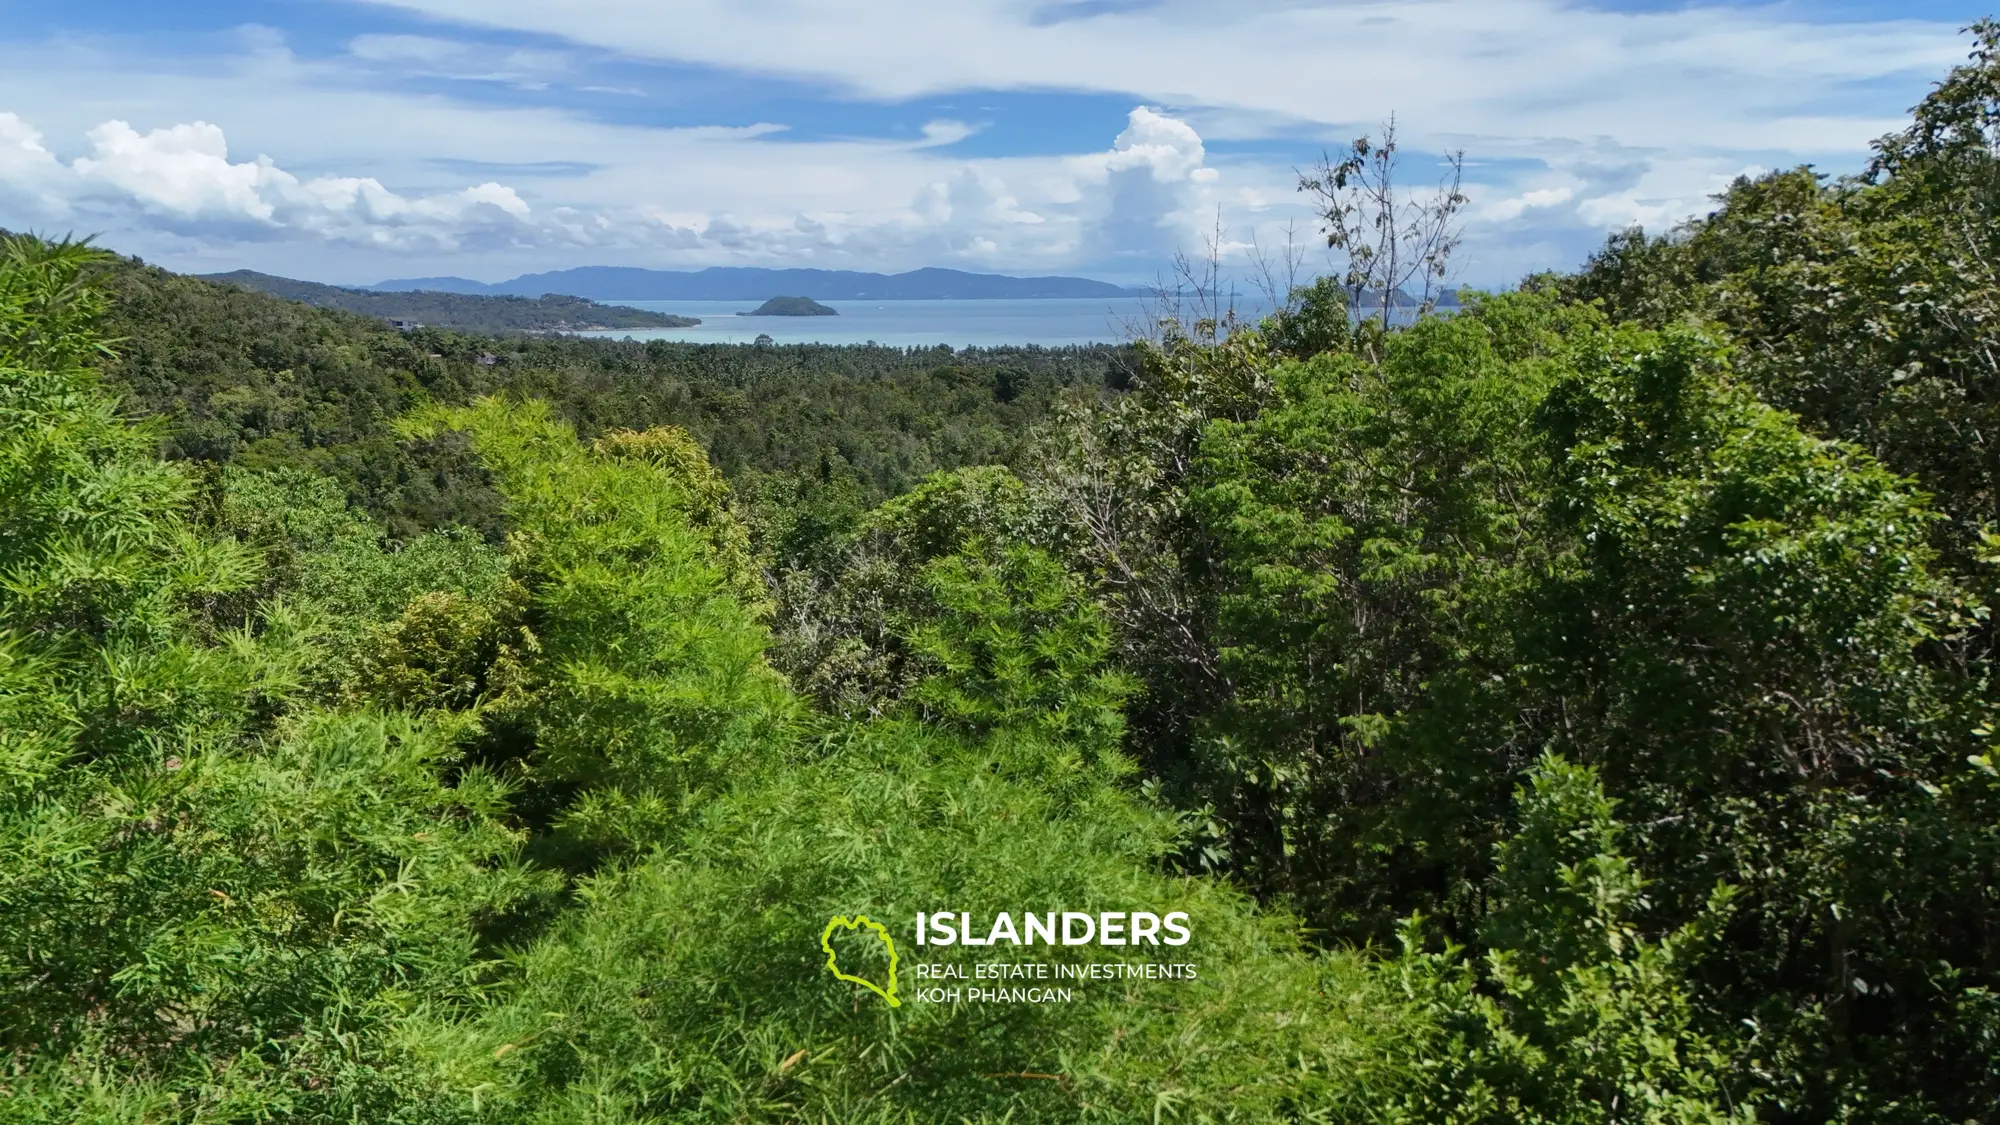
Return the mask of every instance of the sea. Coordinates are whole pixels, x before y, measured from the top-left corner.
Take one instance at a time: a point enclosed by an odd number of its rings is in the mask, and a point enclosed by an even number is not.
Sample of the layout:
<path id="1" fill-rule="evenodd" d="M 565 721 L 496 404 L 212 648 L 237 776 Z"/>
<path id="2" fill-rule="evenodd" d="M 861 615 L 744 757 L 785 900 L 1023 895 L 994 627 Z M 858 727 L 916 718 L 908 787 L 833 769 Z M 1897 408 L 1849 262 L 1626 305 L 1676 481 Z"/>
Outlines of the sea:
<path id="1" fill-rule="evenodd" d="M 1083 298 L 1075 299 L 1021 299 L 826 301 L 840 315 L 803 317 L 743 315 L 759 302 L 681 301 L 626 301 L 606 303 L 700 318 L 701 325 L 682 329 L 619 329 L 582 333 L 590 336 L 728 344 L 754 342 L 759 335 L 769 335 L 775 343 L 875 344 L 899 347 L 988 347 L 1018 345 L 1060 346 L 1125 342 L 1145 333 L 1157 304 L 1149 298 Z"/>
<path id="2" fill-rule="evenodd" d="M 587 336 L 643 340 L 662 339 L 715 344 L 748 344 L 767 334 L 775 344 L 873 344 L 897 347 L 992 347 L 1034 345 L 1049 347 L 1127 342 L 1152 336 L 1163 305 L 1154 297 L 1121 298 L 893 300 L 820 302 L 838 310 L 835 316 L 751 316 L 746 313 L 761 301 L 606 301 L 615 305 L 700 318 L 699 326 L 676 329 L 615 329 L 578 333 Z M 1235 311 L 1239 322 L 1255 324 L 1268 309 L 1261 301 L 1237 299 Z M 1417 310 L 1406 307 L 1392 315 L 1392 322 L 1402 326 L 1414 320 Z M 1453 308 L 1437 310 L 1447 316 Z"/>

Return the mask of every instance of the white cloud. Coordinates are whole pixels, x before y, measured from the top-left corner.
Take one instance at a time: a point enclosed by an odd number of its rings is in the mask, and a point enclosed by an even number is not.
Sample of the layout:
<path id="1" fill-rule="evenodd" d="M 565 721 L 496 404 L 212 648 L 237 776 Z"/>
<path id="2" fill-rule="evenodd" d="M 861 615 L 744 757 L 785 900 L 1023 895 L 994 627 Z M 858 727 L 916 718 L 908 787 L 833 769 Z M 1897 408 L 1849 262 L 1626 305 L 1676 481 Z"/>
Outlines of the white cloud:
<path id="1" fill-rule="evenodd" d="M 1180 248 L 1198 239 L 1213 198 L 1219 171 L 1206 165 L 1206 149 L 1197 131 L 1185 121 L 1144 105 L 1133 109 L 1109 152 L 1074 159 L 1079 184 L 1103 183 L 1105 189 L 1096 198 L 1080 199 L 1081 209 L 1095 220 L 1081 235 L 1075 250 L 1088 258 L 1136 264 L 1161 258 L 1163 248 Z"/>
<path id="2" fill-rule="evenodd" d="M 282 181 L 291 179 L 264 159 L 253 163 L 229 164 L 223 131 L 209 123 L 197 121 L 139 135 L 127 122 L 115 119 L 90 131 L 95 156 L 76 159 L 72 167 L 82 180 L 97 180 L 121 190 L 146 209 L 190 218 L 203 216 L 238 217 L 271 222 L 277 209 L 265 193 L 287 187 Z"/>
<path id="3" fill-rule="evenodd" d="M 383 0 L 431 17 L 535 33 L 635 56 L 818 79 L 863 96 L 891 100 L 978 89 L 1089 89 L 1233 113 L 1246 129 L 1294 122 L 1365 124 L 1398 110 L 1419 129 L 1493 136 L 1608 137 L 1627 145 L 1858 146 L 1882 118 L 1881 107 L 1844 115 L 1845 86 L 1915 74 L 1934 75 L 1964 55 L 1953 24 L 1909 20 L 1816 23 L 1789 17 L 1782 8 L 1703 5 L 1649 13 L 1612 12 L 1562 0 L 1237 0 L 1223 13 L 1209 0 L 1178 0 L 1099 11 L 1088 19 L 1049 21 L 1018 0 L 760 0 L 679 0 L 670 19 L 640 0 Z"/>
<path id="4" fill-rule="evenodd" d="M 561 221 L 539 222 L 514 189 L 490 181 L 448 194 L 412 198 L 397 194 L 373 178 L 330 176 L 302 179 L 265 158 L 231 163 L 223 130 L 202 120 L 140 133 L 124 120 L 111 120 L 89 130 L 90 153 L 63 165 L 41 143 L 41 135 L 15 114 L 0 114 L 0 197 L 31 198 L 40 217 L 150 221 L 182 233 L 205 233 L 256 240 L 289 239 L 348 243 L 389 250 L 456 250 L 485 241 L 553 242 L 576 239 L 576 232 Z"/>
<path id="5" fill-rule="evenodd" d="M 493 181 L 420 195 L 392 190 L 375 177 L 332 174 L 302 177 L 265 155 L 234 161 L 223 129 L 202 120 L 141 131 L 120 119 L 87 130 L 88 151 L 65 164 L 44 145 L 42 135 L 16 114 L 0 114 L 0 199 L 37 197 L 42 214 L 74 214 L 119 232 L 136 228 L 219 242 L 359 247 L 411 257 L 471 252 L 542 251 L 645 254 L 651 262 L 820 262 L 863 266 L 961 260 L 990 266 L 1058 263 L 1084 245 L 1101 244 L 1127 252 L 1167 253 L 1177 237 L 1170 226 L 1214 177 L 1194 129 L 1171 117 L 1140 106 L 1110 148 L 1091 157 L 969 162 L 940 160 L 921 145 L 845 142 L 772 144 L 764 127 L 650 131 L 679 164 L 711 172 L 706 183 L 659 182 L 637 187 L 625 168 L 583 176 L 586 198 L 531 203 L 516 187 Z M 782 164 L 795 188 L 791 206 L 744 211 L 729 183 L 771 175 Z M 908 206 L 884 205 L 884 185 L 899 177 Z"/>
<path id="6" fill-rule="evenodd" d="M 38 218 L 58 218 L 67 213 L 67 203 L 56 183 L 61 178 L 63 170 L 53 154 L 43 146 L 41 134 L 16 114 L 0 111 L 0 203 L 8 204 Z"/>
<path id="7" fill-rule="evenodd" d="M 1756 164 L 1743 164 L 1723 158 L 1656 162 L 1629 188 L 1598 193 L 1580 201 L 1574 210 L 1579 221 L 1592 228 L 1610 230 L 1640 225 L 1656 232 L 1665 229 L 1706 208 L 1707 200 L 1740 176 L 1756 176 L 1768 170 Z"/>
<path id="8" fill-rule="evenodd" d="M 928 121 L 922 128 L 923 143 L 924 147 L 951 145 L 970 137 L 979 131 L 977 127 L 960 121 L 945 119 Z"/>
<path id="9" fill-rule="evenodd" d="M 1518 218 L 1532 209 L 1553 207 L 1569 201 L 1575 194 L 1573 188 L 1566 186 L 1525 191 L 1522 195 L 1499 201 L 1483 208 L 1477 217 L 1486 222 L 1505 222 Z"/>
<path id="10" fill-rule="evenodd" d="M 403 75 L 505 83 L 526 89 L 544 89 L 551 80 L 569 75 L 576 67 L 569 52 L 528 49 L 493 50 L 454 39 L 406 34 L 363 34 L 348 42 L 351 57 Z"/>
<path id="11" fill-rule="evenodd" d="M 1116 138 L 1111 153 L 1101 161 L 1107 171 L 1114 172 L 1140 167 L 1149 168 L 1155 181 L 1169 182 L 1188 179 L 1210 173 L 1204 179 L 1213 180 L 1213 170 L 1203 168 L 1205 149 L 1200 137 L 1188 123 L 1144 106 L 1134 108 L 1128 118 L 1128 125 Z"/>

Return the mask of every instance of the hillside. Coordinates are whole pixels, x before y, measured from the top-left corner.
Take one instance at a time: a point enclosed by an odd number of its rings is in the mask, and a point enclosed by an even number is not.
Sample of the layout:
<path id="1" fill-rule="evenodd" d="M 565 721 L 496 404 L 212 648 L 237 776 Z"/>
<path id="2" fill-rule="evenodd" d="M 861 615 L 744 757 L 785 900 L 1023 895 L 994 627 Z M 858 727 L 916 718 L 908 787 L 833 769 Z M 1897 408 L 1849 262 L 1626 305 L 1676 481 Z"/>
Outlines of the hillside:
<path id="1" fill-rule="evenodd" d="M 304 466 L 336 477 L 348 498 L 402 535 L 459 521 L 497 536 L 501 508 L 482 471 L 455 439 L 406 443 L 396 438 L 390 422 L 419 401 L 465 402 L 478 395 L 510 391 L 544 397 L 587 433 L 673 423 L 693 433 L 724 472 L 746 489 L 777 487 L 759 482 L 800 472 L 853 505 L 870 505 L 910 487 L 929 472 L 971 464 L 1010 463 L 1020 456 L 1028 432 L 1064 393 L 1095 393 L 1127 376 L 1128 350 L 1114 347 L 950 350 L 818 345 L 776 348 L 550 335 L 497 337 L 430 329 L 402 333 L 375 319 L 113 258 L 102 278 L 112 299 L 104 330 L 121 341 L 106 376 L 130 407 L 162 421 L 167 455 L 209 465 Z"/>
<path id="2" fill-rule="evenodd" d="M 201 275 L 203 280 L 240 287 L 323 308 L 339 309 L 384 320 L 403 321 L 448 330 L 491 333 L 538 333 L 614 329 L 693 327 L 700 319 L 598 303 L 581 297 L 551 294 L 532 297 L 416 290 L 389 292 L 326 285 L 243 270 L 223 274 Z"/>
<path id="3" fill-rule="evenodd" d="M 1117 298 L 1146 295 L 1141 291 L 1077 277 L 1016 277 L 931 268 L 890 275 L 840 270 L 713 267 L 697 271 L 668 271 L 618 267 L 583 267 L 552 272 L 531 274 L 493 285 L 454 277 L 389 280 L 372 287 L 380 291 L 441 290 L 470 294 L 508 294 L 530 296 L 557 293 L 603 300 L 732 300 L 761 301 L 780 294 L 800 294 L 821 300 L 1051 299 Z"/>

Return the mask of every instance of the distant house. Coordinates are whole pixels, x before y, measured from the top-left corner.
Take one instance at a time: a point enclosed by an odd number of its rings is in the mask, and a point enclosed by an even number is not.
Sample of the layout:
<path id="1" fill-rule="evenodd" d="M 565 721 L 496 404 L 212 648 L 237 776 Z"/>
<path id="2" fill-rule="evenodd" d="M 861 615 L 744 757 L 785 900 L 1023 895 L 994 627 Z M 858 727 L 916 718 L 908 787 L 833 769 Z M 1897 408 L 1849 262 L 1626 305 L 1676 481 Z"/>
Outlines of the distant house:
<path id="1" fill-rule="evenodd" d="M 424 326 L 420 323 L 411 319 L 397 318 L 388 318 L 388 325 L 401 331 L 410 331 Z"/>

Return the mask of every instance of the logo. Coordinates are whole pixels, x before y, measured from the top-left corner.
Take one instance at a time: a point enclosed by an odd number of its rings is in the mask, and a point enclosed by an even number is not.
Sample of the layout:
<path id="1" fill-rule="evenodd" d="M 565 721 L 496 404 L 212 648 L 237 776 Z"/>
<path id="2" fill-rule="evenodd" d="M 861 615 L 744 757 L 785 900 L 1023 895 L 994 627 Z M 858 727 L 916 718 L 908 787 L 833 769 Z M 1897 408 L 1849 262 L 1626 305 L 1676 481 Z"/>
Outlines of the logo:
<path id="1" fill-rule="evenodd" d="M 891 1007 L 901 1007 L 901 1002 L 896 995 L 898 958 L 893 939 L 883 925 L 873 921 L 864 914 L 852 918 L 836 915 L 830 920 L 822 934 L 820 946 L 827 956 L 826 967 L 837 979 L 861 985 L 885 999 Z M 888 955 L 887 989 L 866 978 L 843 972 L 838 964 L 837 955 L 830 942 L 837 928 L 844 928 L 850 932 L 864 928 L 871 932 L 886 946 Z"/>

